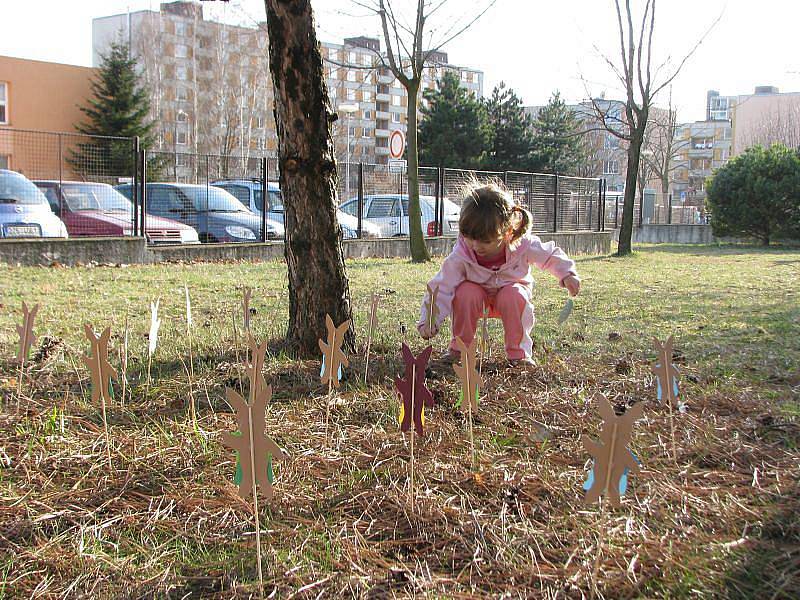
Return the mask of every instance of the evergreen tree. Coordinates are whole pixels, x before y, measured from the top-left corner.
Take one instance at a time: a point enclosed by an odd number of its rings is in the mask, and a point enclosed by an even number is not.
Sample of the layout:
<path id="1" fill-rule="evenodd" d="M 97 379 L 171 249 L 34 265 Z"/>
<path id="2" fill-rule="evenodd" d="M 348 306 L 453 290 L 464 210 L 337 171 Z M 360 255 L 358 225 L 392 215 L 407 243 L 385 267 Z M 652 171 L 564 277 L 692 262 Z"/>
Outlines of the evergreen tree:
<path id="1" fill-rule="evenodd" d="M 580 125 L 574 113 L 569 109 L 561 98 L 557 90 L 551 97 L 547 105 L 541 109 L 534 123 L 534 134 L 533 147 L 531 155 L 531 170 L 549 173 L 575 174 L 584 162 L 586 152 L 580 132 Z"/>
<path id="2" fill-rule="evenodd" d="M 92 98 L 88 99 L 88 105 L 79 108 L 88 117 L 85 122 L 76 125 L 77 131 L 85 135 L 132 138 L 138 135 L 141 148 L 152 148 L 154 144 L 153 123 L 147 120 L 150 110 L 149 93 L 136 71 L 136 61 L 128 55 L 127 45 L 117 42 L 113 42 L 108 53 L 104 55 L 96 77 L 91 83 Z M 122 176 L 131 176 L 134 170 L 134 155 L 132 140 L 91 139 L 90 141 L 77 144 L 77 148 L 71 152 L 68 161 L 74 170 L 81 175 Z M 158 170 L 158 163 L 152 159 L 148 165 L 148 169 Z"/>
<path id="3" fill-rule="evenodd" d="M 524 111 L 522 100 L 510 88 L 506 88 L 505 83 L 501 82 L 493 91 L 490 99 L 485 103 L 492 132 L 492 141 L 484 161 L 485 168 L 497 171 L 515 170 L 519 171 L 526 170 L 529 166 L 529 161 L 533 140 L 532 118 Z"/>
<path id="4" fill-rule="evenodd" d="M 438 84 L 438 90 L 426 90 L 423 95 L 428 104 L 421 109 L 422 119 L 419 129 L 419 148 L 420 164 L 431 166 L 439 166 L 470 169 L 478 167 L 489 140 L 490 134 L 485 109 L 471 92 L 461 87 L 458 76 L 451 72 L 446 72 Z"/>

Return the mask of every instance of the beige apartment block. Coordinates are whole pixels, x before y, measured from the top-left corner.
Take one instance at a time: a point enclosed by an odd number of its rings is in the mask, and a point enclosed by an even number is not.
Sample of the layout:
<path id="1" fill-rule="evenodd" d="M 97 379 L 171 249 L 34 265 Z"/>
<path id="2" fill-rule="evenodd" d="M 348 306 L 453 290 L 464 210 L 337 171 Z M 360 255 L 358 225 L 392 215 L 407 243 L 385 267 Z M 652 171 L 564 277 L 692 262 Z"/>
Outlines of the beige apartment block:
<path id="1" fill-rule="evenodd" d="M 238 156 L 245 160 L 257 156 L 273 155 L 278 147 L 273 112 L 274 93 L 269 68 L 268 38 L 265 23 L 255 27 L 241 27 L 204 19 L 202 4 L 195 2 L 177 1 L 161 4 L 158 12 L 145 10 L 93 19 L 93 42 L 94 64 L 99 65 L 101 55 L 114 40 L 129 44 L 151 92 L 152 116 L 157 125 L 158 150 L 175 154 L 178 163 L 181 154 L 200 153 Z M 321 47 L 330 100 L 340 117 L 334 127 L 334 140 L 338 160 L 386 163 L 389 154 L 388 141 L 392 129 L 405 130 L 406 91 L 380 61 L 383 56 L 379 39 L 363 37 L 346 38 L 342 44 L 322 42 Z M 458 72 L 463 85 L 480 96 L 483 92 L 483 72 L 449 64 L 445 53 L 438 53 L 424 74 L 422 89 L 432 88 L 444 69 Z"/>
<path id="2" fill-rule="evenodd" d="M 672 172 L 673 206 L 685 205 L 703 206 L 705 200 L 707 179 L 730 159 L 732 143 L 732 127 L 728 120 L 710 120 L 682 124 L 677 127 L 675 146 L 675 164 Z"/>
<path id="3" fill-rule="evenodd" d="M 33 177 L 58 175 L 59 169 L 59 152 L 63 156 L 72 148 L 76 138 L 69 136 L 23 134 L 20 130 L 30 130 L 56 132 L 74 132 L 76 124 L 83 121 L 85 116 L 79 109 L 91 95 L 90 83 L 95 71 L 91 68 L 10 57 L 0 55 L 0 129 L 6 130 L 0 133 L 0 168 L 9 168 Z"/>

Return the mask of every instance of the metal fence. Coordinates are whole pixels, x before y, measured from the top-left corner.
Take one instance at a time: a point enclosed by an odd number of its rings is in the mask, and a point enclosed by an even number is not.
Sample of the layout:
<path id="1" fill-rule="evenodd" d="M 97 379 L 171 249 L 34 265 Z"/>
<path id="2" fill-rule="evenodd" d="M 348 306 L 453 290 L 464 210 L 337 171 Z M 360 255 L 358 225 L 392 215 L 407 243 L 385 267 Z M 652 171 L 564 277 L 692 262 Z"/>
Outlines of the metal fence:
<path id="1" fill-rule="evenodd" d="M 63 222 L 70 237 L 135 235 L 133 204 L 118 194 L 112 187 L 123 181 L 132 181 L 136 170 L 137 142 L 134 138 L 91 136 L 79 134 L 35 131 L 16 129 L 0 128 L 0 156 L 4 167 L 24 175 L 42 191 L 50 210 L 41 202 L 39 210 L 31 210 L 26 218 L 33 221 L 51 219 L 53 214 Z"/>
<path id="2" fill-rule="evenodd" d="M 53 212 L 64 220 L 70 236 L 146 236 L 150 244 L 213 242 L 248 242 L 283 239 L 283 209 L 279 187 L 278 159 L 274 156 L 197 154 L 178 152 L 153 152 L 139 149 L 137 139 L 92 137 L 74 134 L 0 129 L 0 157 L 6 156 L 9 168 L 21 172 L 37 183 L 48 198 Z M 474 182 L 501 181 L 512 193 L 516 201 L 532 213 L 534 232 L 602 230 L 617 223 L 612 202 L 610 213 L 602 179 L 519 172 L 494 172 L 431 167 L 419 168 L 421 225 L 424 236 L 455 236 L 458 232 L 458 218 L 465 187 Z M 408 236 L 410 228 L 407 173 L 392 171 L 388 165 L 359 163 L 337 165 L 338 216 L 344 238 L 363 238 Z"/>

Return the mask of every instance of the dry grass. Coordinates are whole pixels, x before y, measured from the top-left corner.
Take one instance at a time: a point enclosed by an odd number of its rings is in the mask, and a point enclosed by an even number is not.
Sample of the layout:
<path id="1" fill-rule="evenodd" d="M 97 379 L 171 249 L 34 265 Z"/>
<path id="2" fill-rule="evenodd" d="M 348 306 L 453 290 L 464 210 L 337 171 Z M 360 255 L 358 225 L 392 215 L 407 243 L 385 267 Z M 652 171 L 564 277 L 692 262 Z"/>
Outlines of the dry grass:
<path id="1" fill-rule="evenodd" d="M 267 420 L 268 432 L 291 456 L 277 467 L 276 499 L 261 515 L 267 593 L 279 597 L 583 597 L 595 592 L 601 597 L 792 597 L 800 586 L 800 508 L 797 407 L 800 312 L 788 300 L 800 293 L 800 252 L 702 249 L 677 261 L 669 249 L 651 249 L 630 260 L 586 259 L 579 264 L 587 282 L 575 314 L 562 330 L 553 325 L 564 295 L 547 282 L 538 289 L 537 366 L 521 373 L 507 367 L 499 349 L 500 324 L 492 324 L 494 346 L 484 367 L 489 372 L 475 431 L 480 469 L 472 473 L 464 418 L 453 408 L 457 381 L 450 367 L 434 363 L 428 379 L 438 405 L 428 415 L 426 439 L 416 444 L 416 512 L 410 513 L 408 483 L 409 449 L 398 429 L 391 380 L 400 371 L 397 321 L 413 322 L 421 284 L 437 267 L 413 267 L 400 261 L 360 261 L 350 265 L 359 328 L 364 326 L 371 289 L 386 289 L 379 337 L 373 345 L 369 387 L 360 382 L 364 358 L 353 357 L 348 379 L 332 404 L 332 440 L 325 444 L 325 391 L 318 383 L 319 363 L 270 354 L 266 377 L 276 390 Z M 281 265 L 262 265 L 191 265 L 121 269 L 0 269 L 9 286 L 0 326 L 4 346 L 0 424 L 0 598 L 54 597 L 130 598 L 245 597 L 256 593 L 253 515 L 232 484 L 233 456 L 218 442 L 218 432 L 235 428 L 222 394 L 224 385 L 238 385 L 240 375 L 229 322 L 238 284 L 251 284 L 258 275 L 256 337 L 277 337 L 284 321 Z M 167 302 L 155 382 L 144 395 L 142 322 L 135 325 L 130 397 L 109 408 L 112 466 L 107 465 L 101 409 L 88 403 L 88 377 L 78 358 L 84 350 L 79 323 L 99 306 L 100 320 L 119 322 L 125 308 L 144 319 L 147 298 L 186 281 L 192 286 L 198 325 L 195 397 L 199 405 L 199 431 L 189 421 L 179 298 Z M 598 422 L 590 400 L 600 390 L 619 406 L 646 401 L 645 418 L 637 426 L 632 447 L 644 466 L 618 511 L 582 506 L 582 485 L 587 465 L 579 436 L 596 433 Z M 678 461 L 670 459 L 668 411 L 654 401 L 648 334 L 675 331 L 688 412 L 677 419 Z M 43 344 L 26 380 L 22 414 L 15 414 L 15 376 L 10 356 L 20 297 L 47 301 L 38 331 L 58 341 Z M 739 326 L 742 312 L 759 316 L 760 333 Z M 782 291 L 763 296 L 753 290 L 770 290 L 778 276 Z M 701 311 L 723 303 L 732 306 L 730 313 Z M 596 577 L 592 577 L 599 544 L 602 550 Z"/>

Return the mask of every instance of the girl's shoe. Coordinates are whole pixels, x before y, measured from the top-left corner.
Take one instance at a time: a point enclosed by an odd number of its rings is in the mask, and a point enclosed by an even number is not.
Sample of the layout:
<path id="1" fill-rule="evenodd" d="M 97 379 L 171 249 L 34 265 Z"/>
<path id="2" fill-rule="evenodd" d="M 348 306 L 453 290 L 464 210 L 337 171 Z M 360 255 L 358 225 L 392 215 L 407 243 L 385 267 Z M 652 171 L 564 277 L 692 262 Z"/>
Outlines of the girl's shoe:
<path id="1" fill-rule="evenodd" d="M 530 357 L 525 357 L 518 359 L 510 359 L 509 364 L 514 367 L 526 367 L 535 366 L 534 360 Z"/>

